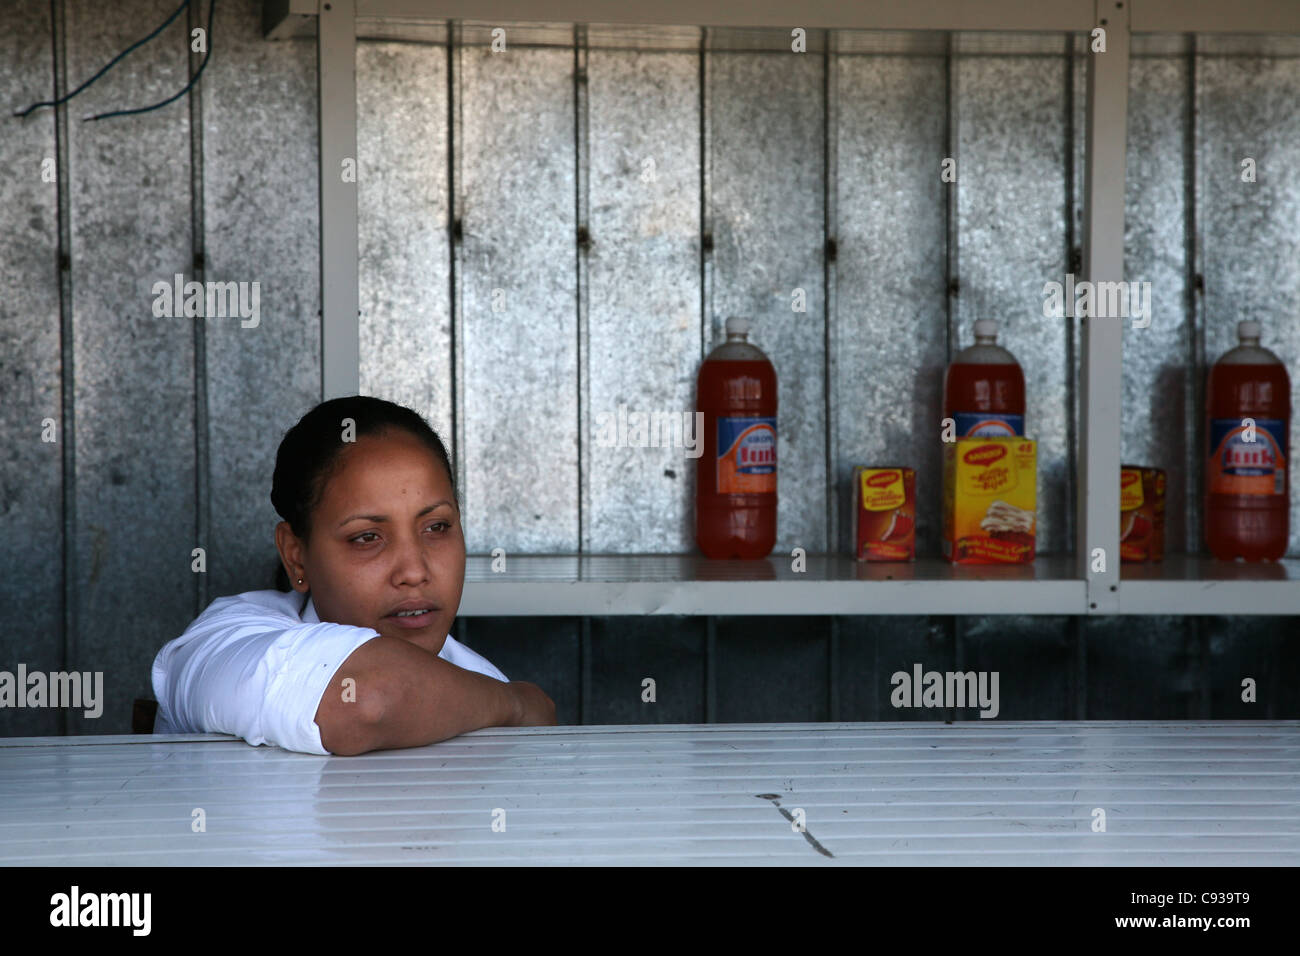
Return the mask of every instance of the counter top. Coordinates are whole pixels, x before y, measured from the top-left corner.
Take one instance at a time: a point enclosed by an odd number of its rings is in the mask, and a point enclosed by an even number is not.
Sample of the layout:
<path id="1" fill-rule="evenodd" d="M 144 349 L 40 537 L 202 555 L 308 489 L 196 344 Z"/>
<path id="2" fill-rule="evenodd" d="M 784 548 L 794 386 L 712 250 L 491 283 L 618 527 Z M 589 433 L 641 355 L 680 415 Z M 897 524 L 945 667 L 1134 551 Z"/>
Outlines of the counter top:
<path id="1" fill-rule="evenodd" d="M 1300 721 L 1126 722 L 1004 722 L 976 719 L 958 722 L 647 725 L 488 729 L 425 747 L 347 757 L 320 757 L 260 747 L 223 735 L 90 736 L 0 739 L 0 865 L 273 865 L 536 864 L 1273 865 L 1300 865 Z"/>

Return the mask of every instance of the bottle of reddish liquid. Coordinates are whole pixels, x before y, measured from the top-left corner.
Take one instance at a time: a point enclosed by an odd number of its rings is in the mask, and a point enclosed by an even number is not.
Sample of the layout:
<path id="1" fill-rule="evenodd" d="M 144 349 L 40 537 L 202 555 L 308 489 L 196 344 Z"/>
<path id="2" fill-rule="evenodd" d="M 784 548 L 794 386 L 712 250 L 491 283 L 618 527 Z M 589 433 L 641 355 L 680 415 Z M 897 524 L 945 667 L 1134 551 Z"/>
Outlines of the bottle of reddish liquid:
<path id="1" fill-rule="evenodd" d="M 696 536 L 699 549 L 710 559 L 759 559 L 770 553 L 776 541 L 777 486 L 776 451 L 777 382 L 775 369 L 764 353 L 747 340 L 749 322 L 734 316 L 726 321 L 726 342 L 713 350 L 703 362 L 697 377 L 697 410 L 703 414 L 703 443 L 696 470 Z"/>
<path id="2" fill-rule="evenodd" d="M 1286 466 L 1290 412 L 1290 385 L 1286 368 L 1275 354 L 1260 346 L 1261 324 L 1255 321 L 1238 322 L 1239 345 L 1222 356 L 1210 370 L 1206 399 L 1207 455 L 1205 513 L 1206 544 L 1211 553 L 1221 560 L 1274 561 L 1284 556 L 1289 538 L 1289 477 Z"/>
<path id="3" fill-rule="evenodd" d="M 955 420 L 955 438 L 991 436 L 1011 437 L 1024 435 L 1025 389 L 1023 373 L 1013 354 L 996 344 L 997 322 L 981 318 L 974 323 L 975 344 L 961 351 L 948 366 L 944 383 L 943 416 Z"/>

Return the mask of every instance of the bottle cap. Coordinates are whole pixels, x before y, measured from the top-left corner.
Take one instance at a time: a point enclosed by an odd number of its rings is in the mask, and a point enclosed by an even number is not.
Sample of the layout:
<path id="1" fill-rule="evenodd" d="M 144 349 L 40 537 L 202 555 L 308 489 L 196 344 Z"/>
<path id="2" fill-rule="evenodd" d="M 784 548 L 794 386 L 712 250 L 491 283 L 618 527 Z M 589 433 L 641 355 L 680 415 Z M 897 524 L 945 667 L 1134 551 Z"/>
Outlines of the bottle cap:
<path id="1" fill-rule="evenodd" d="M 740 317 L 733 316 L 727 318 L 725 324 L 725 331 L 728 336 L 733 335 L 747 335 L 750 329 L 750 323 L 748 319 Z"/>
<path id="2" fill-rule="evenodd" d="M 1243 320 L 1238 323 L 1237 332 L 1239 339 L 1259 339 L 1262 331 L 1262 326 L 1260 322 L 1253 320 Z"/>
<path id="3" fill-rule="evenodd" d="M 990 319 L 980 319 L 975 321 L 974 326 L 974 334 L 978 337 L 992 337 L 996 336 L 997 330 L 997 321 Z"/>

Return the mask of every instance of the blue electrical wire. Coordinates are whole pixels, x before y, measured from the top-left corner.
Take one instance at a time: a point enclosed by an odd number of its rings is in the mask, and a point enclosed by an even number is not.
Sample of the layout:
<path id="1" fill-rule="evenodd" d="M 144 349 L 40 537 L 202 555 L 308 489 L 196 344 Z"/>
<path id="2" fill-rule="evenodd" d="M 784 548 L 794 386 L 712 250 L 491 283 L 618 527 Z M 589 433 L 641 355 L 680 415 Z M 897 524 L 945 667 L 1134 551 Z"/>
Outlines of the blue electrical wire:
<path id="1" fill-rule="evenodd" d="M 97 72 L 74 90 L 57 100 L 34 103 L 26 109 L 12 114 L 21 119 L 40 107 L 53 107 L 67 102 L 94 83 L 116 64 L 136 49 L 153 39 L 175 20 L 177 16 L 189 6 L 191 0 L 182 0 L 180 6 L 168 17 L 166 21 L 148 35 L 130 46 L 116 56 Z"/>
<path id="2" fill-rule="evenodd" d="M 95 121 L 112 117 L 139 114 L 155 110 L 167 105 L 189 92 L 202 74 L 210 58 L 212 51 L 212 38 L 216 0 L 210 0 L 207 34 L 207 48 L 202 63 L 185 87 L 170 97 L 152 105 L 136 109 L 112 111 L 85 118 L 85 121 Z M 185 0 L 187 6 L 190 0 Z"/>
<path id="3" fill-rule="evenodd" d="M 189 7 L 191 0 L 182 0 L 180 6 L 168 17 L 166 21 L 148 35 L 121 52 L 95 74 L 70 93 L 56 100 L 37 103 L 20 112 L 15 112 L 14 116 L 21 118 L 26 116 L 36 109 L 47 106 L 55 106 L 65 103 L 95 82 L 117 63 L 133 51 L 151 40 L 164 30 L 183 11 Z M 146 113 L 170 104 L 190 91 L 205 70 L 212 52 L 212 37 L 215 18 L 215 0 L 210 0 L 207 33 L 207 48 L 203 60 L 195 74 L 183 88 L 175 94 L 150 106 L 134 109 L 113 111 L 85 117 L 83 121 L 96 121 L 112 117 Z"/>

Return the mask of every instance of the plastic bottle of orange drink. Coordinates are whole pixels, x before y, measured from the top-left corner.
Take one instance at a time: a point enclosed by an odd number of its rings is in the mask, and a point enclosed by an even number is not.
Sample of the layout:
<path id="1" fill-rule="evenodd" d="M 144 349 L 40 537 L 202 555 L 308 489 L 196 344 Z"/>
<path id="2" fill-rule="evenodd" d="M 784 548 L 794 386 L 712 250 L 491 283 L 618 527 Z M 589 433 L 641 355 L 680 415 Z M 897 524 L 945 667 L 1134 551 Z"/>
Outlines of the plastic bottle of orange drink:
<path id="1" fill-rule="evenodd" d="M 1012 353 L 996 344 L 997 323 L 990 319 L 979 319 L 974 324 L 975 344 L 961 351 L 948 366 L 944 382 L 943 415 L 956 421 L 955 437 L 1011 437 L 1025 435 L 1025 384 L 1022 370 Z"/>
<path id="2" fill-rule="evenodd" d="M 701 551 L 710 559 L 757 559 L 768 555 L 775 544 L 777 501 L 777 381 L 774 367 L 762 351 L 748 342 L 749 321 L 733 317 L 726 319 L 726 341 L 711 352 L 703 362 L 697 377 L 697 408 L 704 416 L 703 452 L 697 459 L 696 490 L 696 538 Z"/>
<path id="3" fill-rule="evenodd" d="M 1285 554 L 1289 533 L 1289 477 L 1286 466 L 1290 412 L 1290 382 L 1285 366 L 1275 354 L 1260 346 L 1261 324 L 1255 321 L 1238 322 L 1238 346 L 1224 354 L 1210 370 L 1206 399 L 1207 466 L 1206 473 L 1205 527 L 1207 547 L 1215 557 L 1225 560 L 1277 560 Z"/>

